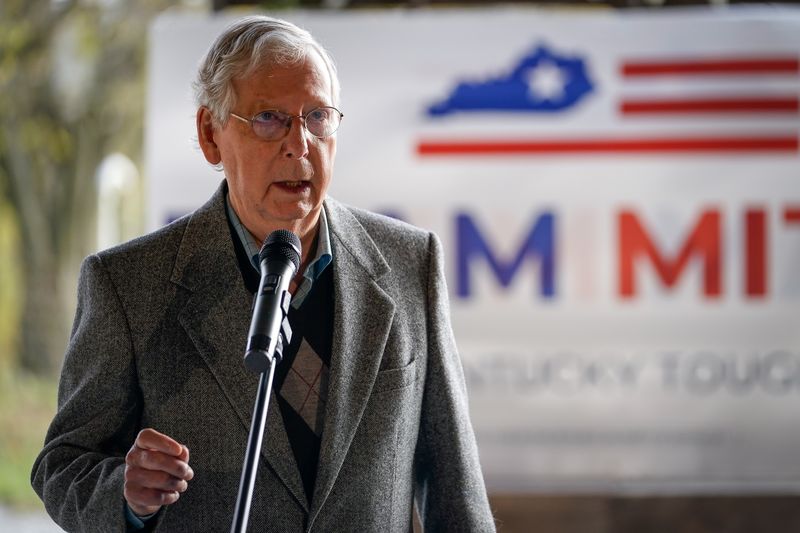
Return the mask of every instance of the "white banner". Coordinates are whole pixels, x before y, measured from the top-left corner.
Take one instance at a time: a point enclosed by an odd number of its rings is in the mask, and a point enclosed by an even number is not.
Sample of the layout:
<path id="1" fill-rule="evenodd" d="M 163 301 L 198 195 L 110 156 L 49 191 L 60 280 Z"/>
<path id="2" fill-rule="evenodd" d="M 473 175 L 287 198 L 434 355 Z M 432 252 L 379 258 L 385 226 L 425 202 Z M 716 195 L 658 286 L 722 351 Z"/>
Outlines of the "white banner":
<path id="1" fill-rule="evenodd" d="M 800 403 L 800 119 L 800 11 L 771 9 L 580 14 L 506 8 L 494 10 L 279 13 L 309 30 L 333 53 L 340 71 L 344 120 L 338 134 L 338 155 L 332 195 L 343 201 L 396 216 L 439 233 L 445 245 L 454 325 L 465 368 L 485 475 L 490 490 L 711 492 L 798 491 L 799 487 Z M 190 85 L 202 54 L 230 19 L 169 14 L 156 21 L 151 34 L 146 150 L 149 185 L 149 224 L 152 229 L 200 205 L 222 178 L 206 164 L 196 145 Z"/>

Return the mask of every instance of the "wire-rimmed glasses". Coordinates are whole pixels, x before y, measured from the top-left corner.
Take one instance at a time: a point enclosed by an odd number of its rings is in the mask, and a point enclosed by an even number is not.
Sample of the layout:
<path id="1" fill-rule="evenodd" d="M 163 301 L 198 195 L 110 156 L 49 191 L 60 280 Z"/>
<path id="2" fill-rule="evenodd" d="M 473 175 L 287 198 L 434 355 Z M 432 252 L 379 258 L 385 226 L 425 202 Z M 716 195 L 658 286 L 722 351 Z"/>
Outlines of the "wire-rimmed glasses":
<path id="1" fill-rule="evenodd" d="M 315 108 L 302 115 L 290 115 L 277 110 L 267 110 L 259 112 L 249 119 L 231 112 L 231 116 L 237 119 L 250 124 L 254 133 L 260 138 L 266 140 L 279 140 L 287 135 L 295 118 L 300 118 L 306 129 L 313 135 L 319 138 L 324 138 L 333 134 L 339 127 L 343 114 L 336 108 L 329 106 Z"/>

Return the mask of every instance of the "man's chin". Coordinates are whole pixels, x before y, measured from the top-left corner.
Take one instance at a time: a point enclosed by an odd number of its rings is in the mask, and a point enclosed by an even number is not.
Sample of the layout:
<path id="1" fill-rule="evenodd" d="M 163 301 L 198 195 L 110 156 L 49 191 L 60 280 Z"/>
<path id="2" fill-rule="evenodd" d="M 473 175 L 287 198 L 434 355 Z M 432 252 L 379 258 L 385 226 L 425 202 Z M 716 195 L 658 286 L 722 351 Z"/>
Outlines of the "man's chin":
<path id="1" fill-rule="evenodd" d="M 269 225 L 277 225 L 291 231 L 301 231 L 311 225 L 315 225 L 317 221 L 319 210 L 306 202 L 299 202 L 295 203 L 281 203 L 270 209 L 269 216 L 265 218 L 269 222 L 273 223 Z"/>

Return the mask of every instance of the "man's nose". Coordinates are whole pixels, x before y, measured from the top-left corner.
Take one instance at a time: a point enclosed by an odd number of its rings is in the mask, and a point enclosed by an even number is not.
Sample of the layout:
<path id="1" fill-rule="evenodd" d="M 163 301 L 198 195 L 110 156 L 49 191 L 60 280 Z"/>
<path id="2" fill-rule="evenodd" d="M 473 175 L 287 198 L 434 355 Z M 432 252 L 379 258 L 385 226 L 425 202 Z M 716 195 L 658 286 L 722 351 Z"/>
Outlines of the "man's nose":
<path id="1" fill-rule="evenodd" d="M 304 117 L 292 117 L 289 127 L 289 131 L 284 139 L 284 144 L 283 146 L 286 157 L 295 159 L 299 159 L 308 155 L 308 143 L 307 135 L 311 135 L 305 127 Z"/>

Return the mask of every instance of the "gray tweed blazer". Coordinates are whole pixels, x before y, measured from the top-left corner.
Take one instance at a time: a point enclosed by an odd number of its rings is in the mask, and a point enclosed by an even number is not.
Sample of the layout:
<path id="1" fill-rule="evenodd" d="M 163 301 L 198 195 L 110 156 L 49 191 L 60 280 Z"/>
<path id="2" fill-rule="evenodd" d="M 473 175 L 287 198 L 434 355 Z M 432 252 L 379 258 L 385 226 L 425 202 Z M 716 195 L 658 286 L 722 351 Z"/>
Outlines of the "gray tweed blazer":
<path id="1" fill-rule="evenodd" d="M 59 386 L 58 409 L 32 473 L 32 483 L 52 518 L 67 531 L 104 532 L 126 531 L 123 496 L 124 457 L 140 428 L 151 427 L 188 445 L 195 476 L 178 502 L 162 509 L 147 529 L 170 532 L 229 531 L 257 385 L 257 376 L 245 370 L 242 360 L 252 300 L 243 285 L 226 219 L 223 184 L 208 203 L 193 213 L 153 233 L 85 259 L 78 287 L 79 302 Z M 463 376 L 451 330 L 440 243 L 434 234 L 330 200 L 325 201 L 334 255 L 334 330 L 329 389 L 315 492 L 307 499 L 276 401 L 272 396 L 248 530 L 276 532 L 313 531 L 410 532 L 415 497 L 426 531 L 494 531 L 468 412 Z"/>

